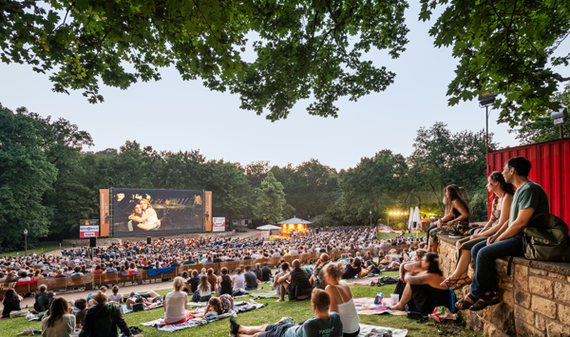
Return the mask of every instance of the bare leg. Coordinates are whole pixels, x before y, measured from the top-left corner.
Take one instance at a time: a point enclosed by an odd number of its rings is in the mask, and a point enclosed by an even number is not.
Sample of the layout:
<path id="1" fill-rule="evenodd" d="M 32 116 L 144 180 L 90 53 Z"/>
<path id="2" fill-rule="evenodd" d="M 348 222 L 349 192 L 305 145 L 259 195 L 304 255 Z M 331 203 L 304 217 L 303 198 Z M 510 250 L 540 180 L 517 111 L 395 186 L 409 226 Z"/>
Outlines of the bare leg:
<path id="1" fill-rule="evenodd" d="M 150 289 L 147 293 L 151 296 L 149 297 L 154 299 L 156 297 L 160 296 L 159 294 L 151 290 Z"/>
<path id="2" fill-rule="evenodd" d="M 286 281 L 280 283 L 280 299 L 275 302 L 282 302 L 284 301 L 284 297 L 289 285 L 290 284 Z"/>
<path id="3" fill-rule="evenodd" d="M 390 309 L 397 310 L 404 310 L 406 305 L 412 298 L 412 290 L 410 285 L 406 284 L 402 297 L 398 303 L 394 304 L 390 307 Z"/>
<path id="4" fill-rule="evenodd" d="M 264 332 L 267 326 L 267 324 L 263 324 L 265 325 L 257 326 L 246 326 L 240 325 L 239 328 L 238 332 L 238 336 L 244 336 L 253 335 L 257 333 Z"/>

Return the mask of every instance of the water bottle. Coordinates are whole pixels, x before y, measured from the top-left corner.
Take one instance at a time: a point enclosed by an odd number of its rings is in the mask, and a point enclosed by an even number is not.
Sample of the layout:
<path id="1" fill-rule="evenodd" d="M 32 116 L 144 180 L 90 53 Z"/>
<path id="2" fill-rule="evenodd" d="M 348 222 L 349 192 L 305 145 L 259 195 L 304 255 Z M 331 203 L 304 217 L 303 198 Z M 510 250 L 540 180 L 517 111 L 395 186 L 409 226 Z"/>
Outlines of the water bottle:
<path id="1" fill-rule="evenodd" d="M 374 303 L 377 305 L 382 304 L 382 303 L 384 296 L 382 292 L 378 292 L 375 298 Z"/>

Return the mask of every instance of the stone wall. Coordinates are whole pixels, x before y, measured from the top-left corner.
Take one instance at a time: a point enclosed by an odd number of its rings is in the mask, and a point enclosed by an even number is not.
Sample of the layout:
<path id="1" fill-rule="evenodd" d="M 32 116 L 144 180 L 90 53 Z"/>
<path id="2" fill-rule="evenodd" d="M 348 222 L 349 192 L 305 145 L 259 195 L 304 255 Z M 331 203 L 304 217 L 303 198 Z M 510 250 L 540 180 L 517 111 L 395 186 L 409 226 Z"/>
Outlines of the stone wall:
<path id="1" fill-rule="evenodd" d="M 460 311 L 466 318 L 473 330 L 493 336 L 570 336 L 570 264 L 532 261 L 521 258 L 514 258 L 511 268 L 511 276 L 507 275 L 508 258 L 495 260 L 498 273 L 500 304 L 490 307 L 478 312 Z M 457 251 L 455 245 L 457 240 L 442 235 L 438 249 L 442 271 L 446 278 L 454 271 L 457 258 Z M 470 289 L 466 286 L 456 291 L 457 299 L 462 298 Z M 473 277 L 474 270 L 472 263 L 469 269 L 469 277 Z"/>

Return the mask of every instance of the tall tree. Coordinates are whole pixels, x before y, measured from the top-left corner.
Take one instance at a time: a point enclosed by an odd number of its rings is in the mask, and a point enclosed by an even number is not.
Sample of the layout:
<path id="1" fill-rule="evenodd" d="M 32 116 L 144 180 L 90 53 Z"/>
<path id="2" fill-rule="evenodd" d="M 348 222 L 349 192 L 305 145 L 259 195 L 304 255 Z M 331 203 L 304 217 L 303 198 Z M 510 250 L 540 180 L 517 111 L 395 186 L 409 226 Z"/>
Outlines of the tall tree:
<path id="1" fill-rule="evenodd" d="M 422 7 L 419 19 L 429 20 L 434 12 L 441 12 L 430 31 L 430 35 L 435 37 L 435 47 L 453 46 L 453 56 L 459 60 L 456 70 L 456 76 L 449 85 L 447 94 L 451 105 L 455 105 L 461 100 L 471 100 L 484 93 L 501 94 L 493 105 L 500 110 L 499 122 L 509 122 L 512 127 L 523 121 L 552 109 L 556 110 L 561 107 L 560 102 L 549 99 L 558 90 L 557 83 L 570 80 L 568 74 L 558 74 L 553 70 L 554 66 L 568 66 L 570 58 L 567 48 L 560 48 L 570 33 L 570 2 L 552 0 L 540 1 L 530 0 L 482 1 L 460 0 L 420 0 Z"/>
<path id="2" fill-rule="evenodd" d="M 48 160 L 47 155 L 42 146 L 43 142 L 40 125 L 21 108 L 16 114 L 0 105 L 0 247 L 4 250 L 12 250 L 16 248 L 21 248 L 23 241 L 23 229 L 28 228 L 29 236 L 33 242 L 47 234 L 52 212 L 50 208 L 42 205 L 42 196 L 56 179 L 57 169 L 53 163 Z"/>
<path id="3" fill-rule="evenodd" d="M 160 68 L 174 65 L 184 80 L 203 79 L 206 86 L 214 90 L 230 90 L 241 95 L 242 107 L 260 114 L 267 108 L 269 120 L 285 119 L 293 105 L 299 100 L 313 96 L 316 100 L 307 108 L 310 114 L 336 117 L 338 109 L 334 104 L 338 98 L 348 96 L 350 100 L 356 100 L 366 94 L 383 90 L 392 83 L 395 75 L 384 67 L 377 67 L 364 56 L 372 49 L 387 50 L 394 59 L 404 50 L 408 30 L 404 23 L 404 11 L 408 6 L 406 1 L 375 2 L 358 0 L 305 2 L 300 0 L 249 2 L 232 0 L 184 1 L 82 1 L 54 0 L 40 4 L 36 1 L 7 0 L 0 3 L 0 44 L 2 61 L 31 64 L 35 72 L 48 73 L 57 93 L 80 89 L 90 102 L 104 101 L 99 92 L 99 83 L 124 89 L 138 81 L 160 80 Z M 260 36 L 253 44 L 254 60 L 248 63 L 242 56 L 248 43 L 247 35 Z"/>
<path id="4" fill-rule="evenodd" d="M 276 180 L 273 173 L 269 172 L 266 177 L 262 182 L 260 188 L 257 189 L 257 193 L 256 204 L 254 210 L 254 217 L 266 223 L 275 224 L 284 219 L 283 212 L 284 214 L 286 203 L 285 194 L 283 191 L 283 186 L 280 182 Z"/>

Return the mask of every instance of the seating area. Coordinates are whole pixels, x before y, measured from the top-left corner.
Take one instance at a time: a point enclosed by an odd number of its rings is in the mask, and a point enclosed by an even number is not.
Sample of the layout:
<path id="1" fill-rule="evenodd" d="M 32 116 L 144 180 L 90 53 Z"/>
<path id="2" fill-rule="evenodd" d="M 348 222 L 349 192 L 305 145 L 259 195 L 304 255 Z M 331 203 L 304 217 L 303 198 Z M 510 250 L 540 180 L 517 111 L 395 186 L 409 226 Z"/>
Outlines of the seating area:
<path id="1" fill-rule="evenodd" d="M 38 280 L 19 282 L 12 284 L 0 286 L 0 296 L 4 295 L 7 289 L 15 287 L 16 292 L 28 293 L 33 292 L 41 285 L 44 284 L 51 290 L 65 291 L 80 288 L 88 288 L 92 285 L 98 287 L 104 285 L 132 282 L 139 284 L 146 282 L 160 282 L 164 279 L 168 279 L 180 275 L 185 271 L 200 270 L 203 268 L 213 268 L 216 272 L 225 267 L 230 271 L 234 271 L 237 267 L 249 265 L 254 266 L 258 263 L 262 264 L 266 262 L 271 266 L 277 266 L 283 260 L 289 263 L 298 258 L 304 265 L 313 263 L 318 260 L 320 253 L 311 253 L 313 254 L 293 255 L 282 257 L 274 257 L 217 263 L 186 265 L 178 267 L 172 267 L 146 270 L 142 269 L 138 269 L 135 275 L 123 275 L 120 273 L 98 274 L 95 275 L 91 273 L 83 276 L 52 278 L 43 278 Z M 363 249 L 361 252 L 365 254 L 370 251 L 371 253 L 376 254 L 380 251 L 387 252 L 395 247 L 393 246 L 371 249 Z M 334 260 L 341 257 L 342 251 L 328 252 Z M 410 245 L 401 245 L 397 246 L 399 250 L 410 247 Z"/>

